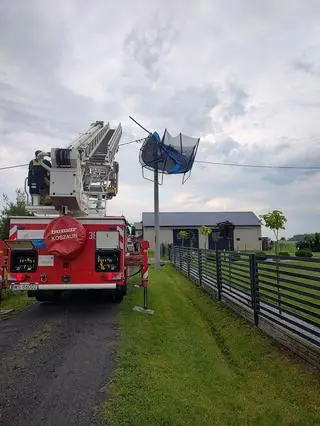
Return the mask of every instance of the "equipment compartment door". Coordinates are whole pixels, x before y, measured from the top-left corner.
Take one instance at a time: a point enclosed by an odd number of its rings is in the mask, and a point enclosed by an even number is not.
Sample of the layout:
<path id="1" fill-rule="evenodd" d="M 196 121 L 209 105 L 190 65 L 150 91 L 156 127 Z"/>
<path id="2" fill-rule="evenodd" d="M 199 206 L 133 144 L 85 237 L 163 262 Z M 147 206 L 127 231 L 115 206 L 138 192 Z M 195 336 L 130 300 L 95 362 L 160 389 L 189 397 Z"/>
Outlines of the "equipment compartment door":
<path id="1" fill-rule="evenodd" d="M 97 250 L 106 249 L 120 249 L 119 232 L 117 231 L 97 231 L 96 234 L 96 248 Z"/>

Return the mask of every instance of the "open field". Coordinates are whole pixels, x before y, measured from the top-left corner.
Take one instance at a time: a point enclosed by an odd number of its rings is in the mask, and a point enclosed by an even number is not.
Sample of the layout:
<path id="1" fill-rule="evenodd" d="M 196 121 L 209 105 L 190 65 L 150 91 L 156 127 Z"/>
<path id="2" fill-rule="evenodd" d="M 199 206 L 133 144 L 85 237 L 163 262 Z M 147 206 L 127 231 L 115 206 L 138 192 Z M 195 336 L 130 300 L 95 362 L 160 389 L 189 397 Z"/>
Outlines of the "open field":
<path id="1" fill-rule="evenodd" d="M 295 256 L 296 251 L 297 251 L 295 242 L 279 242 L 279 251 L 286 252 L 288 252 L 291 256 Z M 267 254 L 275 254 L 275 248 L 274 248 L 271 250 L 266 251 Z M 319 257 L 320 259 L 320 253 L 318 252 L 313 252 L 313 257 Z"/>
<path id="2" fill-rule="evenodd" d="M 288 314 L 298 315 L 297 319 L 307 320 L 316 326 L 320 326 L 320 259 L 313 258 L 309 260 L 297 258 L 284 258 L 279 260 L 278 265 L 275 258 L 257 262 L 257 275 L 259 290 L 259 299 L 261 303 L 266 302 L 280 308 Z M 252 291 L 249 257 L 248 253 L 237 254 L 239 257 L 234 261 L 229 261 L 229 257 L 228 253 L 221 253 L 220 257 L 221 261 L 221 268 L 222 282 L 226 289 L 228 289 L 229 284 L 231 288 L 244 294 L 251 299 Z M 217 267 L 215 253 L 203 252 L 201 257 L 202 276 L 217 280 L 216 271 Z M 199 257 L 196 252 L 191 255 L 190 263 L 194 274 L 199 275 Z M 186 260 L 187 253 L 182 255 Z"/>
<path id="3" fill-rule="evenodd" d="M 171 266 L 167 265 L 157 272 L 152 270 L 150 280 L 150 306 L 157 311 L 151 316 L 133 311 L 134 306 L 143 302 L 142 289 L 131 288 L 121 308 L 120 321 L 122 331 L 117 349 L 118 368 L 110 386 L 109 399 L 103 404 L 102 413 L 104 422 L 109 425 L 208 425 L 305 425 L 320 424 L 320 386 L 319 377 L 238 316 L 212 300 L 192 284 Z"/>
<path id="4" fill-rule="evenodd" d="M 259 290 L 259 297 L 260 303 L 268 303 L 281 309 L 288 314 L 292 314 L 302 321 L 306 320 L 310 323 L 316 326 L 320 326 L 320 263 L 315 259 L 311 261 L 291 259 L 282 259 L 278 263 L 268 261 L 259 261 L 257 264 L 257 274 Z M 245 294 L 251 298 L 252 293 L 249 261 L 247 255 L 241 255 L 241 259 L 230 263 L 227 256 L 222 258 L 221 266 L 222 274 L 222 279 L 225 286 L 229 284 L 233 288 Z M 204 272 L 207 268 L 211 272 L 215 265 L 209 257 L 204 263 Z M 196 261 L 195 267 L 198 266 Z"/>
<path id="5" fill-rule="evenodd" d="M 296 243 L 292 242 L 279 242 L 279 251 L 287 252 L 291 254 L 291 255 L 295 255 L 296 249 Z M 270 254 L 274 254 L 275 253 L 275 249 L 274 248 L 271 250 L 266 251 L 266 253 Z"/>
<path id="6" fill-rule="evenodd" d="M 298 315 L 303 319 L 314 322 L 320 326 L 320 263 L 315 262 L 296 261 L 284 261 L 280 262 L 277 273 L 277 265 L 264 263 L 259 266 L 260 300 L 270 301 L 273 303 L 277 303 L 289 312 Z"/>

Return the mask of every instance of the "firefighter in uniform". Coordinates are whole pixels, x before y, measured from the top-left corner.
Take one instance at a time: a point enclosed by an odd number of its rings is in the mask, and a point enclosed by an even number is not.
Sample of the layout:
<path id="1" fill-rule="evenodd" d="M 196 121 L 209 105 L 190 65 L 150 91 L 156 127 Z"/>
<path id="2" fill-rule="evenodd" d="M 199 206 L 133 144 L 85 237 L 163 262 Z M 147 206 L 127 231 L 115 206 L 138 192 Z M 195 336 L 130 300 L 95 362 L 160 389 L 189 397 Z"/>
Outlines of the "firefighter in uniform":
<path id="1" fill-rule="evenodd" d="M 114 186 L 110 185 L 109 185 L 106 190 L 107 192 L 107 199 L 112 199 L 116 194 L 116 188 Z"/>
<path id="2" fill-rule="evenodd" d="M 35 153 L 35 159 L 29 162 L 29 166 L 28 181 L 29 191 L 31 195 L 40 195 L 40 204 L 45 205 L 51 205 L 50 195 L 49 197 L 50 189 L 50 173 L 41 165 L 41 161 L 37 157 L 42 152 L 38 149 Z M 43 159 L 42 162 L 49 167 L 51 167 L 50 161 Z"/>

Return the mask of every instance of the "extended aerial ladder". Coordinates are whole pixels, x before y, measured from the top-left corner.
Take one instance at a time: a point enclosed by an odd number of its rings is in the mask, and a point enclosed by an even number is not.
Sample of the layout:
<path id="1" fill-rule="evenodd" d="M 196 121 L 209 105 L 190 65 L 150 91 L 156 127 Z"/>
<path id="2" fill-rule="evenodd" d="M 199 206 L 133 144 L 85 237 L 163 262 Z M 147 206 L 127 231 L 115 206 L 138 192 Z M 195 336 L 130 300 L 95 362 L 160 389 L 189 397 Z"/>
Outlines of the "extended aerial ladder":
<path id="1" fill-rule="evenodd" d="M 43 214 L 64 214 L 68 213 L 79 216 L 88 215 L 92 212 L 105 214 L 106 202 L 116 196 L 118 191 L 118 182 L 119 164 L 114 160 L 119 148 L 119 144 L 122 134 L 122 128 L 120 123 L 115 129 L 111 128 L 109 123 L 106 124 L 102 121 L 96 121 L 90 125 L 89 129 L 78 137 L 66 148 L 52 148 L 50 152 L 41 152 L 36 156 L 42 166 L 50 173 L 50 193 L 51 205 L 40 205 L 41 196 L 33 191 L 28 209 L 34 213 Z M 46 156 L 51 158 L 51 168 L 43 161 Z"/>
<path id="2" fill-rule="evenodd" d="M 4 262 L 0 266 L 0 275 L 6 275 L 5 280 L 0 277 L 0 282 L 16 291 L 28 291 L 28 295 L 40 301 L 51 301 L 63 291 L 86 289 L 113 291 L 116 299 L 120 301 L 126 292 L 130 271 L 133 266 L 140 268 L 136 273 L 141 273 L 141 286 L 144 290 L 144 303 L 143 310 L 147 310 L 148 264 L 148 241 L 136 240 L 135 251 L 130 252 L 128 248 L 129 224 L 123 216 L 106 216 L 106 202 L 117 195 L 119 166 L 115 159 L 122 133 L 121 123 L 115 129 L 101 121 L 96 121 L 90 125 L 87 131 L 81 134 L 65 148 L 52 148 L 50 152 L 36 151 L 36 159 L 32 161 L 25 187 L 27 193 L 28 183 L 31 200 L 28 196 L 26 209 L 36 214 L 32 217 L 10 217 L 9 239 L 4 242 L 2 258 Z M 44 179 L 40 185 L 36 178 L 46 177 L 45 170 L 49 173 L 49 186 Z M 43 187 L 50 198 L 51 205 L 45 205 Z"/>

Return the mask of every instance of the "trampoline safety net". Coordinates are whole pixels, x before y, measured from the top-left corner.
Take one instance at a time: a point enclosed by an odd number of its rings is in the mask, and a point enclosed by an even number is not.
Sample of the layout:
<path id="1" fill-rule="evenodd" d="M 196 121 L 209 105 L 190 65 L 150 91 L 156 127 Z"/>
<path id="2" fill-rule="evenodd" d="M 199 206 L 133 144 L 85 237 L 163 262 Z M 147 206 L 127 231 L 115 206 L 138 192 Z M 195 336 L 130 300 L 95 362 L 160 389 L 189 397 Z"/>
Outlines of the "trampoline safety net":
<path id="1" fill-rule="evenodd" d="M 191 171 L 194 162 L 200 139 L 187 136 L 181 133 L 174 137 L 170 135 L 166 128 L 162 140 L 157 132 L 149 135 L 145 140 L 140 150 L 140 154 L 139 159 L 142 167 L 151 170 L 158 168 L 158 172 L 165 174 L 185 174 Z"/>

